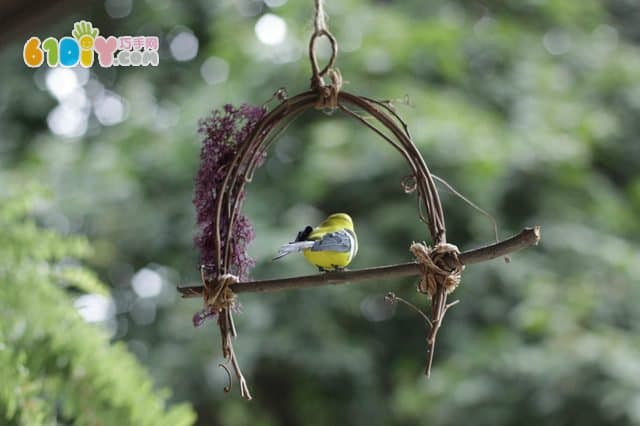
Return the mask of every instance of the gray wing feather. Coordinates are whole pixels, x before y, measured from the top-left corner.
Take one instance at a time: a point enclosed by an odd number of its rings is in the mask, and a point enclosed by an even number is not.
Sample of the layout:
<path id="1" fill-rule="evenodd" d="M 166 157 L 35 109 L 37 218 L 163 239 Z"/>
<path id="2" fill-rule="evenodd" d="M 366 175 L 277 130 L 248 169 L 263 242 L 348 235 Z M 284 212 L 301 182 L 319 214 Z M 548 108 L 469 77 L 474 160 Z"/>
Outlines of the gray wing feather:
<path id="1" fill-rule="evenodd" d="M 323 251 L 346 252 L 352 251 L 352 239 L 345 229 L 324 235 L 320 240 L 315 241 L 314 245 L 311 247 L 311 251 Z"/>

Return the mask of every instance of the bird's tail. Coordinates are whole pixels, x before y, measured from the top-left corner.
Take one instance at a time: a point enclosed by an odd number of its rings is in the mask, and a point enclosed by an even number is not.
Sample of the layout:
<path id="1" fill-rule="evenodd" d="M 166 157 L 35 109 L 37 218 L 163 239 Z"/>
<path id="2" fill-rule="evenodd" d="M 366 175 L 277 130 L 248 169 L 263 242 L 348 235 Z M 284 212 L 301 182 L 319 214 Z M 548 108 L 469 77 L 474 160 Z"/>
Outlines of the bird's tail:
<path id="1" fill-rule="evenodd" d="M 283 245 L 279 248 L 277 256 L 272 259 L 274 260 L 279 259 L 291 253 L 303 251 L 304 250 L 310 248 L 314 245 L 314 241 L 301 241 L 297 242 L 288 243 Z"/>

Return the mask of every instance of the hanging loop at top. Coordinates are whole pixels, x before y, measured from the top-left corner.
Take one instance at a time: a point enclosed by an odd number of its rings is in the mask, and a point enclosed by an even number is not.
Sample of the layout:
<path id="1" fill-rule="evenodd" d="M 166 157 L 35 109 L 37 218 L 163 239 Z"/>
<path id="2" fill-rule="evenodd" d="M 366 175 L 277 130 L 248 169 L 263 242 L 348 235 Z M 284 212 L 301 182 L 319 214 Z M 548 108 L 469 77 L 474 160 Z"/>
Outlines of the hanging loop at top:
<path id="1" fill-rule="evenodd" d="M 324 11 L 323 0 L 315 0 L 314 32 L 311 37 L 309 45 L 309 55 L 312 69 L 311 88 L 320 91 L 325 87 L 325 83 L 323 77 L 334 67 L 338 51 L 338 46 L 337 41 L 328 29 L 326 22 L 326 15 Z M 316 53 L 316 41 L 322 37 L 326 37 L 330 43 L 331 51 L 331 55 L 327 64 L 321 70 L 318 64 Z M 335 79 L 331 72 L 330 76 L 335 85 Z"/>
<path id="2" fill-rule="evenodd" d="M 322 29 L 321 31 L 316 31 L 312 34 L 309 46 L 309 54 L 312 71 L 312 88 L 316 88 L 324 86 L 322 78 L 329 70 L 335 66 L 338 50 L 338 46 L 337 41 L 333 35 L 326 29 Z M 320 70 L 317 59 L 316 52 L 316 41 L 323 36 L 326 37 L 329 41 L 331 49 L 331 55 L 327 64 Z"/>

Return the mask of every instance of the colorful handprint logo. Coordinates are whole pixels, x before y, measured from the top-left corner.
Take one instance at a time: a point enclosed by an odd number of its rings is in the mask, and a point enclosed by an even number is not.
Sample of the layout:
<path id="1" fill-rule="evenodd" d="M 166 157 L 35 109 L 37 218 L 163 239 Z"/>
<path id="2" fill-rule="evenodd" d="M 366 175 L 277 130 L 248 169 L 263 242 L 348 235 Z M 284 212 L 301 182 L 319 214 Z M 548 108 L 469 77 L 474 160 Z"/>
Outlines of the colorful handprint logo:
<path id="1" fill-rule="evenodd" d="M 99 29 L 94 27 L 91 22 L 83 20 L 75 23 L 72 32 L 72 37 L 65 36 L 59 40 L 53 37 L 49 37 L 42 41 L 37 37 L 32 37 L 27 40 L 23 49 L 23 59 L 26 65 L 33 68 L 42 66 L 46 58 L 47 65 L 51 67 L 59 66 L 66 67 L 72 67 L 78 65 L 87 68 L 93 66 L 95 54 L 98 54 L 98 61 L 101 67 L 122 66 L 157 66 L 159 62 L 158 50 L 159 46 L 159 38 L 154 36 L 122 36 L 118 37 L 110 36 L 106 38 L 100 35 Z"/>
<path id="2" fill-rule="evenodd" d="M 74 23 L 74 28 L 71 35 L 76 39 L 79 44 L 81 53 L 80 56 L 80 63 L 85 67 L 90 67 L 93 63 L 94 57 L 93 53 L 94 41 L 99 34 L 99 30 L 93 27 L 91 23 L 86 21 L 82 21 Z"/>

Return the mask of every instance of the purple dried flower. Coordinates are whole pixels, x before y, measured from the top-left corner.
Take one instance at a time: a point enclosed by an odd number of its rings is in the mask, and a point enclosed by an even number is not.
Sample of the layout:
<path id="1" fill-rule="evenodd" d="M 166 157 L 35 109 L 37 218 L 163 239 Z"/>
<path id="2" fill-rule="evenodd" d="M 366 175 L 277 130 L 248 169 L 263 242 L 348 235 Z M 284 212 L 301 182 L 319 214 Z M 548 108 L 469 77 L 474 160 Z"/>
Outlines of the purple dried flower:
<path id="1" fill-rule="evenodd" d="M 201 163 L 195 181 L 195 192 L 193 202 L 196 208 L 200 232 L 195 239 L 195 244 L 199 248 L 201 263 L 211 268 L 215 265 L 215 209 L 218 198 L 221 194 L 221 187 L 229 167 L 242 143 L 246 141 L 256 125 L 266 112 L 265 108 L 244 104 L 237 108 L 227 103 L 222 109 L 214 110 L 211 116 L 199 122 L 199 133 L 203 135 L 203 143 L 201 151 Z M 247 245 L 255 238 L 254 230 L 247 217 L 240 213 L 234 221 L 231 240 L 231 271 L 226 271 L 237 275 L 242 279 L 247 277 L 250 268 L 256 263 L 247 253 Z M 224 211 L 220 219 L 221 246 L 222 254 L 226 249 L 225 244 L 230 220 Z M 244 194 L 240 193 L 240 199 L 244 199 Z M 194 315 L 194 326 L 197 319 Z"/>
<path id="2" fill-rule="evenodd" d="M 204 324 L 205 321 L 211 318 L 215 318 L 218 313 L 212 306 L 208 306 L 203 309 L 195 313 L 192 318 L 193 326 L 195 327 L 199 327 Z"/>

